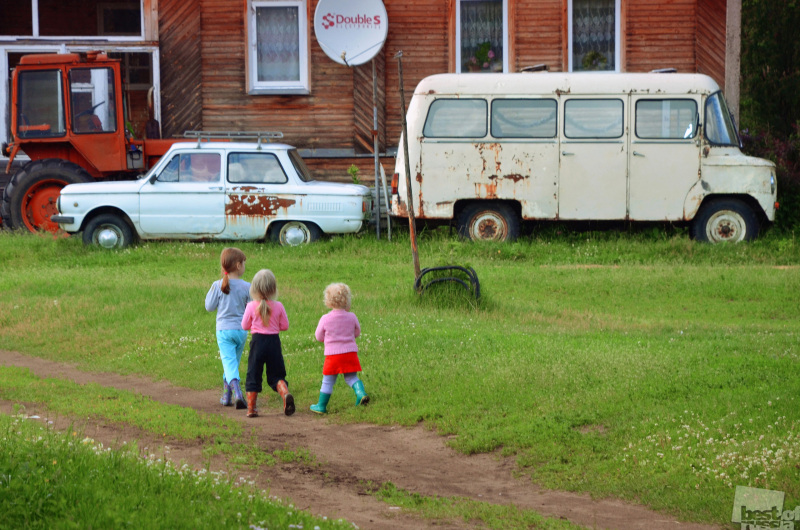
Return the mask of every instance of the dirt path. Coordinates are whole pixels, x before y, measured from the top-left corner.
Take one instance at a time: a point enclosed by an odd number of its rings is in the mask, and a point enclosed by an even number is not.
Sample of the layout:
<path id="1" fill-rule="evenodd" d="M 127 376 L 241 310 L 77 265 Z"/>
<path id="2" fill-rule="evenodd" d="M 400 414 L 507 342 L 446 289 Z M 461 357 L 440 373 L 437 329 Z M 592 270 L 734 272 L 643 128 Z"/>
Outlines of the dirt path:
<path id="1" fill-rule="evenodd" d="M 330 519 L 345 518 L 363 529 L 468 528 L 468 524 L 426 520 L 403 514 L 398 510 L 364 493 L 365 483 L 381 484 L 388 481 L 403 489 L 428 496 L 456 496 L 500 504 L 511 504 L 592 528 L 657 530 L 672 529 L 710 530 L 718 527 L 681 522 L 643 507 L 612 499 L 592 500 L 589 496 L 540 488 L 525 479 L 513 478 L 514 461 L 491 455 L 462 455 L 445 446 L 445 439 L 421 427 L 384 427 L 366 424 L 333 425 L 300 407 L 294 416 L 287 417 L 271 408 L 257 419 L 247 419 L 242 411 L 219 406 L 217 391 L 194 391 L 139 377 L 105 373 L 87 373 L 70 365 L 0 350 L 0 365 L 27 367 L 37 376 L 69 379 L 78 383 L 92 383 L 137 392 L 161 402 L 187 407 L 209 414 L 220 414 L 242 422 L 257 438 L 259 444 L 267 449 L 307 448 L 322 465 L 279 464 L 252 478 L 272 495 L 290 499 L 296 507 Z M 83 427 L 85 434 L 105 444 L 136 439 L 141 447 L 152 447 L 155 453 L 167 451 L 170 458 L 200 466 L 205 463 L 200 442 L 171 443 L 167 449 L 157 437 L 130 427 L 88 421 Z M 0 411 L 9 413 L 12 403 L 0 401 Z M 212 461 L 212 468 L 225 469 L 225 461 Z M 65 427 L 71 419 L 49 418 Z M 33 415 L 37 408 L 29 407 L 27 413 Z"/>

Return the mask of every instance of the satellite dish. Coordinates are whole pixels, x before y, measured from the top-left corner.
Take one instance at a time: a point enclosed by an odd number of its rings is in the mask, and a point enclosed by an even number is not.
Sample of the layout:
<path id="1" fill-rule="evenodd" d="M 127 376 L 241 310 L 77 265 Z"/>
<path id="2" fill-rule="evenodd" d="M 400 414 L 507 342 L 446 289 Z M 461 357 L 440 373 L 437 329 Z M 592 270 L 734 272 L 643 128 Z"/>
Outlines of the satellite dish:
<path id="1" fill-rule="evenodd" d="M 372 59 L 382 48 L 388 33 L 388 18 L 386 8 L 381 0 L 320 0 L 315 10 L 314 25 L 316 37 L 322 49 L 333 61 L 348 66 L 362 65 Z"/>

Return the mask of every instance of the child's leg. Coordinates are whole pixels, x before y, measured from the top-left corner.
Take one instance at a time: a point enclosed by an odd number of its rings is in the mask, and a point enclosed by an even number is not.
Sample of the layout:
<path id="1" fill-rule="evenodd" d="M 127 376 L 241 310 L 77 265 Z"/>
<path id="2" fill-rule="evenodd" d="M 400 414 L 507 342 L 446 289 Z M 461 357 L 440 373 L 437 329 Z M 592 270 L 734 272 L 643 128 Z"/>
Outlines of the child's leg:
<path id="1" fill-rule="evenodd" d="M 356 396 L 355 406 L 368 404 L 370 399 L 368 395 L 366 394 L 363 383 L 358 377 L 357 373 L 354 372 L 350 373 L 344 374 L 345 381 L 353 390 Z"/>
<path id="2" fill-rule="evenodd" d="M 243 354 L 243 352 L 247 339 L 247 330 L 235 330 L 236 332 L 235 336 L 236 352 L 236 361 L 237 371 L 238 373 L 238 368 L 241 362 L 241 358 Z"/>
<path id="3" fill-rule="evenodd" d="M 269 339 L 269 346 L 266 350 L 266 362 L 267 384 L 281 396 L 283 400 L 284 410 L 285 415 L 291 416 L 295 411 L 294 399 L 288 388 L 288 384 L 286 381 L 286 372 L 279 335 L 268 335 Z"/>
<path id="4" fill-rule="evenodd" d="M 216 334 L 223 370 L 224 380 L 228 383 L 234 379 L 239 379 L 239 362 L 241 355 L 237 338 L 237 330 L 218 330 Z M 240 347 L 243 348 L 243 342 Z"/>
<path id="5" fill-rule="evenodd" d="M 315 413 L 322 414 L 327 413 L 327 405 L 330 399 L 337 376 L 336 374 L 332 375 L 323 375 L 322 385 L 320 392 L 319 400 L 317 404 L 311 405 L 310 410 Z"/>
<path id="6" fill-rule="evenodd" d="M 262 390 L 264 368 L 266 355 L 265 348 L 266 344 L 264 339 L 268 335 L 253 334 L 251 339 L 245 388 L 247 392 L 253 392 L 260 393 Z"/>

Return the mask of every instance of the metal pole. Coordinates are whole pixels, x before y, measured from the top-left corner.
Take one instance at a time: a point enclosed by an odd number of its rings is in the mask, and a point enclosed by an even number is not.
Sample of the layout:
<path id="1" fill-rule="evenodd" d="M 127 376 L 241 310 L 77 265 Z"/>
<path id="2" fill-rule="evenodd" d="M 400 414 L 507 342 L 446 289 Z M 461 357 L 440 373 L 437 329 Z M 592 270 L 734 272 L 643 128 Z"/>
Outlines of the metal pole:
<path id="1" fill-rule="evenodd" d="M 373 102 L 373 128 L 372 133 L 373 137 L 374 159 L 374 165 L 375 201 L 376 225 L 376 239 L 380 241 L 380 226 L 381 220 L 380 209 L 380 196 L 381 196 L 379 184 L 379 156 L 378 133 L 377 102 L 377 77 L 375 60 L 373 57 L 372 62 Z"/>
<path id="2" fill-rule="evenodd" d="M 416 237 L 415 220 L 411 186 L 410 167 L 409 160 L 408 139 L 403 81 L 402 59 L 403 53 L 401 49 L 394 57 L 398 60 L 399 76 L 399 82 L 401 101 L 403 146 L 405 166 L 405 175 L 407 198 L 407 208 L 409 223 L 409 227 L 415 275 L 415 282 L 420 276 L 420 269 Z"/>

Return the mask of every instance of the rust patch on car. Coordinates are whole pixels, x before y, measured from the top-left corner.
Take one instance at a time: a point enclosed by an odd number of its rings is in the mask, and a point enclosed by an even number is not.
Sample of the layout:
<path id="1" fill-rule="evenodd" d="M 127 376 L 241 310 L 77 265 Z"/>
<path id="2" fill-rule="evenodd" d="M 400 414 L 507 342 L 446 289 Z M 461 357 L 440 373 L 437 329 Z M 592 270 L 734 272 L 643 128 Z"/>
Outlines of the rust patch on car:
<path id="1" fill-rule="evenodd" d="M 280 209 L 287 209 L 295 204 L 297 200 L 283 198 L 272 196 L 250 194 L 248 195 L 230 195 L 230 202 L 226 204 L 226 216 L 275 216 Z"/>

